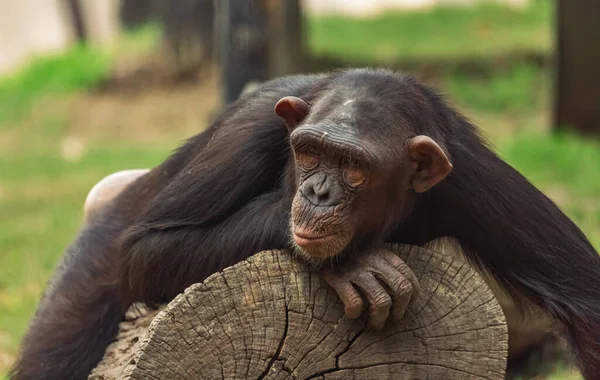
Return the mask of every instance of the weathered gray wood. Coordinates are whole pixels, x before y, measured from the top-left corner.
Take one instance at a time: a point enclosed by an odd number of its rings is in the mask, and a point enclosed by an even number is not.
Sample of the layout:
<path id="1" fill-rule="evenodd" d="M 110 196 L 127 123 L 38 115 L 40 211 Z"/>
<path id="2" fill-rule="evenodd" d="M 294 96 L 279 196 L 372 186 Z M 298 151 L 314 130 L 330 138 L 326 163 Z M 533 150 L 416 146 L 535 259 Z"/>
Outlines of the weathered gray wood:
<path id="1" fill-rule="evenodd" d="M 122 323 L 119 340 L 108 349 L 104 360 L 92 374 L 91 379 L 228 379 L 281 378 L 374 379 L 378 378 L 425 379 L 504 379 L 508 334 L 502 310 L 483 280 L 472 268 L 448 255 L 418 247 L 392 245 L 392 249 L 406 261 L 418 277 L 422 288 L 421 296 L 411 303 L 404 320 L 387 326 L 381 331 L 366 330 L 366 316 L 353 321 L 345 317 L 342 305 L 334 291 L 302 262 L 281 251 L 266 251 L 210 277 L 204 283 L 191 286 L 156 316 L 147 331 L 143 326 L 154 316 L 147 314 L 144 321 L 135 320 Z"/>

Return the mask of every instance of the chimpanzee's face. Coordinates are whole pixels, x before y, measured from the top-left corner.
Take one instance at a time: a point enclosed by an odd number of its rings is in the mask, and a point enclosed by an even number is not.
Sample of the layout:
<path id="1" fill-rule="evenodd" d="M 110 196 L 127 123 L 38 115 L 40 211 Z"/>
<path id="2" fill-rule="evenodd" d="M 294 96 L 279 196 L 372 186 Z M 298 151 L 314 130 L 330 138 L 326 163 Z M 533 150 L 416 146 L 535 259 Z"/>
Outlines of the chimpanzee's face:
<path id="1" fill-rule="evenodd" d="M 317 261 L 338 255 L 348 247 L 359 247 L 385 238 L 386 234 L 397 226 L 410 210 L 418 193 L 428 190 L 447 175 L 452 167 L 439 145 L 427 136 L 418 136 L 402 112 L 397 111 L 398 105 L 385 97 L 379 98 L 375 95 L 348 100 L 341 91 L 335 91 L 322 98 L 312 111 L 306 102 L 296 97 L 287 97 L 280 100 L 275 107 L 275 112 L 286 121 L 290 131 L 290 142 L 295 162 L 296 182 L 297 187 L 291 209 L 291 226 L 296 250 L 309 259 Z"/>

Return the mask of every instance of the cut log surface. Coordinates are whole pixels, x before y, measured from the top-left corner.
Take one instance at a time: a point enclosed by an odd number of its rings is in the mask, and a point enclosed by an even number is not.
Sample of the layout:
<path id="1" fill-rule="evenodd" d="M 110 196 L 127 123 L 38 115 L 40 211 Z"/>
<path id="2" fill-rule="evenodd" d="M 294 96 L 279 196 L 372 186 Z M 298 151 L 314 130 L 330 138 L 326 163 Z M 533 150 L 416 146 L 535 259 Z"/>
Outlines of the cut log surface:
<path id="1" fill-rule="evenodd" d="M 343 305 L 336 294 L 317 273 L 285 251 L 265 251 L 210 277 L 202 283 L 193 285 L 160 311 L 147 312 L 140 317 L 132 316 L 122 323 L 119 338 L 108 349 L 103 360 L 89 378 L 97 380 L 104 379 L 308 379 L 312 378 L 347 379 L 504 379 L 508 334 L 502 310 L 483 280 L 470 266 L 448 255 L 414 246 L 390 245 L 391 249 L 404 259 L 419 279 L 422 292 L 409 306 L 403 320 L 388 324 L 379 332 L 368 328 L 368 314 L 353 321 L 344 315 Z"/>

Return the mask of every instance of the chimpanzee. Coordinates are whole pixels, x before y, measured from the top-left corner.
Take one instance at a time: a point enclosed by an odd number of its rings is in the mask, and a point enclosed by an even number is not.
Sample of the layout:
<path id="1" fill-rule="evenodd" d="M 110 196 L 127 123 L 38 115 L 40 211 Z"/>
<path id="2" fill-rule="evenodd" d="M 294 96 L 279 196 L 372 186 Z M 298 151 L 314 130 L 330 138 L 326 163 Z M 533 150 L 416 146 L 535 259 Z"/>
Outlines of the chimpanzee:
<path id="1" fill-rule="evenodd" d="M 136 302 L 164 302 L 213 273 L 266 249 L 287 248 L 310 262 L 322 265 L 324 277 L 340 296 L 349 317 L 357 317 L 363 308 L 362 292 L 370 306 L 370 322 L 379 329 L 390 314 L 391 299 L 401 311 L 419 286 L 405 264 L 382 248 L 385 241 L 422 245 L 444 236 L 455 239 L 471 264 L 491 278 L 518 306 L 538 308 L 563 326 L 584 377 L 596 378 L 600 372 L 600 257 L 578 227 L 549 199 L 490 149 L 473 125 L 432 90 L 408 74 L 379 69 L 347 69 L 322 74 L 290 76 L 269 81 L 228 106 L 207 130 L 191 138 L 164 162 L 139 177 L 89 218 L 68 250 L 44 296 L 22 345 L 21 353 L 12 373 L 15 379 L 85 379 L 113 338 L 126 308 Z"/>

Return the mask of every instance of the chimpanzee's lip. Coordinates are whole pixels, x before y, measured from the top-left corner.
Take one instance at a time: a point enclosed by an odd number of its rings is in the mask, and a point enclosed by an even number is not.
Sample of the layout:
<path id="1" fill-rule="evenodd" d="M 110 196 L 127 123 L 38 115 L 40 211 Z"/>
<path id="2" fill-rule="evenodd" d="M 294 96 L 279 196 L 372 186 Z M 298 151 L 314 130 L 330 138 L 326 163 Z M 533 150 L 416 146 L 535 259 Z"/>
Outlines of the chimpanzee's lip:
<path id="1" fill-rule="evenodd" d="M 323 235 L 322 234 L 310 233 L 306 231 L 294 231 L 293 233 L 295 242 L 300 246 L 305 246 L 309 245 L 322 244 L 328 242 L 334 238 L 335 234 Z"/>

